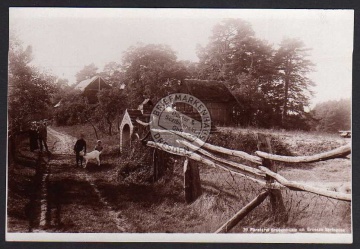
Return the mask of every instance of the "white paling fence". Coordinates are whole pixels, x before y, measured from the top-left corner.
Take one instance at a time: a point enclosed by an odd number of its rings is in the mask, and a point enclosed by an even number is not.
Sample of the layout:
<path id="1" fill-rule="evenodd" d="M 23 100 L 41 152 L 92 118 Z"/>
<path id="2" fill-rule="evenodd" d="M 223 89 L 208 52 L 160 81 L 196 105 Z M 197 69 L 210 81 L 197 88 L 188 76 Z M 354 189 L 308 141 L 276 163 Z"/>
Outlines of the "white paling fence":
<path id="1" fill-rule="evenodd" d="M 242 151 L 234 150 L 206 143 L 198 139 L 194 139 L 190 134 L 180 132 L 164 130 L 157 130 L 157 132 L 166 133 L 171 133 L 185 139 L 178 139 L 177 141 L 180 145 L 188 147 L 192 152 L 190 153 L 180 150 L 172 146 L 150 141 L 146 142 L 148 146 L 180 156 L 186 157 L 184 168 L 184 176 L 185 196 L 191 196 L 195 198 L 202 192 L 196 188 L 201 188 L 199 176 L 195 175 L 192 176 L 185 173 L 189 170 L 189 162 L 192 160 L 206 165 L 211 167 L 220 169 L 245 178 L 261 185 L 264 190 L 255 198 L 242 208 L 215 232 L 228 232 L 256 207 L 259 206 L 269 195 L 273 214 L 280 219 L 287 219 L 287 215 L 285 209 L 280 190 L 284 188 L 290 190 L 307 192 L 326 197 L 347 202 L 351 202 L 351 194 L 338 192 L 312 186 L 298 182 L 289 180 L 277 173 L 276 162 L 280 162 L 288 168 L 297 163 L 308 163 L 329 160 L 337 158 L 343 158 L 351 153 L 351 145 L 346 145 L 333 150 L 309 156 L 284 156 L 272 154 L 270 139 L 263 134 L 258 134 L 258 149 L 254 156 Z M 228 156 L 239 158 L 243 161 L 248 161 L 249 165 L 230 160 Z M 218 156 L 223 154 L 224 157 Z"/>

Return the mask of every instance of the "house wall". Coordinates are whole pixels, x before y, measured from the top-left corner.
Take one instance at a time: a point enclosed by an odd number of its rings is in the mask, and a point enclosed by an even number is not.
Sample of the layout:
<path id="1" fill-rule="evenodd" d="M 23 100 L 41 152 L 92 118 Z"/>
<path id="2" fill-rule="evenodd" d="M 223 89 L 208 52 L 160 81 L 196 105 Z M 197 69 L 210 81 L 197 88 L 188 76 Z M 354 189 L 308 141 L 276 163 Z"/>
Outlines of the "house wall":
<path id="1" fill-rule="evenodd" d="M 212 123 L 215 125 L 230 125 L 232 121 L 232 115 L 231 113 L 232 109 L 232 105 L 226 102 L 217 102 L 203 101 L 210 113 Z M 177 111 L 184 113 L 184 114 L 197 113 L 197 109 L 196 111 L 191 105 L 183 103 L 176 103 L 176 107 Z"/>
<path id="2" fill-rule="evenodd" d="M 229 125 L 231 122 L 231 105 L 228 104 L 230 103 L 212 102 L 204 102 L 210 113 L 212 123 L 213 123 L 216 125 Z"/>
<path id="3" fill-rule="evenodd" d="M 99 83 L 99 79 L 96 79 L 96 80 L 87 86 L 84 90 L 84 96 L 86 96 L 90 104 L 94 104 L 98 102 L 97 94 L 99 91 L 100 90 L 110 88 L 110 86 L 105 83 L 101 78 L 100 81 L 100 86 Z"/>

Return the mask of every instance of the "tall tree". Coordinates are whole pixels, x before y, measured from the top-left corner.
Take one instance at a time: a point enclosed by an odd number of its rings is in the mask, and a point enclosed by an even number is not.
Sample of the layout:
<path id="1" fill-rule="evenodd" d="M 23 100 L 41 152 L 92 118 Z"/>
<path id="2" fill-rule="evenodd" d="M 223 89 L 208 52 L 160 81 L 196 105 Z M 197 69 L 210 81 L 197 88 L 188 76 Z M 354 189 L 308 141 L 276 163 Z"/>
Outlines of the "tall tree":
<path id="1" fill-rule="evenodd" d="M 178 84 L 180 80 L 184 79 L 188 74 L 184 65 L 178 62 L 174 51 L 168 45 L 154 44 L 150 44 L 146 45 L 140 45 L 129 48 L 125 53 L 123 59 L 123 69 L 125 73 L 124 80 L 127 86 L 125 91 L 128 92 L 130 104 L 135 107 L 145 99 L 143 98 L 151 98 L 155 100 L 163 97 L 171 91 L 172 91 L 173 87 Z"/>
<path id="2" fill-rule="evenodd" d="M 52 96 L 55 91 L 55 77 L 40 71 L 34 67 L 30 66 L 30 63 L 33 57 L 31 46 L 24 48 L 21 41 L 14 35 L 10 34 L 9 44 L 8 71 L 9 79 L 8 77 L 9 86 L 8 101 L 9 105 L 8 109 L 8 113 L 10 129 L 17 130 L 21 129 L 27 122 L 37 118 L 45 118 L 47 115 L 48 108 L 51 103 Z"/>
<path id="3" fill-rule="evenodd" d="M 114 87 L 116 87 L 118 88 L 123 84 L 124 80 L 124 72 L 123 72 L 120 64 L 116 62 L 108 62 L 104 67 L 103 71 L 98 74 L 104 79 L 106 83 Z"/>
<path id="4" fill-rule="evenodd" d="M 98 94 L 99 104 L 96 109 L 96 115 L 99 123 L 106 122 L 108 129 L 108 134 L 112 136 L 112 130 L 113 124 L 116 119 L 125 109 L 127 102 L 126 95 L 125 97 L 124 91 L 118 88 L 114 88 L 112 89 L 105 89 L 101 90 Z"/>
<path id="5" fill-rule="evenodd" d="M 226 19 L 214 27 L 209 44 L 205 47 L 198 46 L 198 55 L 200 60 L 198 67 L 200 78 L 225 81 L 228 87 L 238 100 L 239 106 L 239 123 L 243 125 L 260 125 L 269 123 L 269 119 L 261 114 L 267 114 L 277 108 L 271 108 L 272 95 L 274 91 L 273 84 L 276 73 L 272 62 L 274 50 L 272 46 L 263 41 L 256 38 L 255 33 L 249 23 L 241 19 Z M 264 123 L 261 120 L 264 116 Z"/>
<path id="6" fill-rule="evenodd" d="M 310 49 L 306 47 L 302 41 L 298 39 L 291 39 L 287 38 L 282 41 L 279 48 L 276 53 L 274 59 L 274 63 L 278 70 L 278 78 L 283 88 L 282 93 L 278 94 L 282 99 L 282 108 L 281 123 L 282 127 L 286 127 L 286 118 L 289 113 L 302 115 L 305 111 L 305 107 L 309 106 L 309 100 L 313 93 L 309 87 L 316 85 L 307 76 L 309 72 L 313 71 L 314 65 L 308 58 Z"/>
<path id="7" fill-rule="evenodd" d="M 199 67 L 201 78 L 220 80 L 227 80 L 242 72 L 244 72 L 249 69 L 251 57 L 249 51 L 249 46 L 251 46 L 255 33 L 249 23 L 241 19 L 227 19 L 214 26 L 210 40 L 206 47 L 197 46 L 197 53 L 200 60 Z M 241 60 L 235 60 L 235 57 L 241 57 Z"/>
<path id="8" fill-rule="evenodd" d="M 90 63 L 92 64 L 87 65 L 77 73 L 76 72 L 75 78 L 76 76 L 76 83 L 78 83 L 84 80 L 89 79 L 97 74 L 97 72 L 98 68 L 96 67 L 94 63 Z"/>

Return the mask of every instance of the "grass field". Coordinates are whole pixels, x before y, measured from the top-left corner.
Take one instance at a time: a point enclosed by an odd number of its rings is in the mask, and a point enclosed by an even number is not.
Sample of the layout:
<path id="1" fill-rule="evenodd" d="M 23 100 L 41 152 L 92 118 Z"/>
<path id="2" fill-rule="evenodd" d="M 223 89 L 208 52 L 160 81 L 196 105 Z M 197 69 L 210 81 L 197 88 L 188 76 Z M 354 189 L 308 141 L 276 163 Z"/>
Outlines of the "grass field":
<path id="1" fill-rule="evenodd" d="M 109 136 L 99 132 L 99 138 L 103 141 L 105 149 L 102 159 L 103 166 L 99 168 L 94 164 L 83 170 L 69 168 L 70 171 L 62 171 L 62 167 L 73 164 L 72 159 L 56 166 L 52 166 L 53 173 L 51 179 L 58 184 L 64 185 L 66 204 L 63 204 L 62 213 L 63 226 L 52 231 L 57 232 L 119 232 L 119 228 L 110 221 L 114 219 L 126 224 L 126 232 L 162 232 L 166 233 L 213 232 L 240 209 L 255 197 L 262 190 L 260 186 L 242 177 L 232 175 L 228 172 L 212 168 L 199 164 L 201 181 L 203 192 L 202 196 L 191 205 L 184 202 L 182 157 L 171 157 L 163 177 L 157 182 L 152 182 L 152 169 L 148 157 L 140 154 L 149 154 L 152 150 L 138 143 L 138 149 L 131 158 L 119 154 L 119 142 L 118 135 Z M 351 231 L 351 207 L 349 203 L 338 201 L 308 193 L 283 190 L 282 193 L 289 220 L 285 223 L 276 222 L 273 218 L 269 201 L 265 201 L 244 219 L 232 232 L 243 232 L 243 227 L 298 228 L 320 228 L 324 227 L 341 228 L 347 232 Z M 219 128 L 220 132 L 210 137 L 210 142 L 227 148 L 238 149 L 252 153 L 256 150 L 256 142 L 253 135 L 257 132 L 270 134 L 274 149 L 277 154 L 292 155 L 308 155 L 329 150 L 349 142 L 350 141 L 333 135 L 310 133 L 239 129 Z M 286 178 L 337 191 L 351 192 L 351 164 L 349 159 L 337 159 L 328 161 L 310 164 L 288 165 L 281 165 L 279 173 Z M 75 137 L 82 131 L 90 149 L 95 146 L 96 138 L 92 126 L 78 126 L 68 127 L 52 127 L 57 131 Z M 25 205 L 17 202 L 26 196 L 17 199 L 14 193 L 16 183 L 11 183 L 8 206 Z M 32 175 L 31 169 L 28 173 L 16 169 L 8 173 L 15 177 L 12 181 L 26 181 L 26 175 Z M 20 232 L 25 229 L 26 224 L 16 224 L 10 217 L 8 226 Z M 10 208 L 9 217 L 16 216 L 15 208 Z M 91 212 L 94 208 L 103 215 L 92 216 Z M 92 224 L 82 218 L 92 217 Z M 78 214 L 70 210 L 81 210 Z M 88 194 L 76 195 L 83 192 Z"/>

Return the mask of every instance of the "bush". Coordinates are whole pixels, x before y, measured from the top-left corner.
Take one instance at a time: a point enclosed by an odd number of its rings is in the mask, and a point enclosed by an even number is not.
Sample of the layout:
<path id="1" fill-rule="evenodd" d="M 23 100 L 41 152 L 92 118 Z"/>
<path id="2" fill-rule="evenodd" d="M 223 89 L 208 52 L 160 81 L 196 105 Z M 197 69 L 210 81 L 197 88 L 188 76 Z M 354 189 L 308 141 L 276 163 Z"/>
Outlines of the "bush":
<path id="1" fill-rule="evenodd" d="M 230 149 L 243 151 L 252 154 L 258 150 L 258 143 L 256 133 L 250 131 L 236 132 L 236 133 L 229 130 L 211 134 L 207 142 L 215 145 Z M 287 147 L 281 141 L 279 137 L 275 135 L 267 134 L 268 137 L 270 137 L 270 141 L 272 148 L 274 154 L 285 155 L 291 155 L 291 153 Z"/>
<path id="2" fill-rule="evenodd" d="M 142 144 L 139 140 L 132 141 L 132 146 L 128 150 L 122 151 L 120 158 L 122 162 L 118 170 L 118 181 L 129 183 L 138 183 L 151 182 L 152 178 L 152 168 L 151 166 L 153 149 L 147 146 Z"/>

